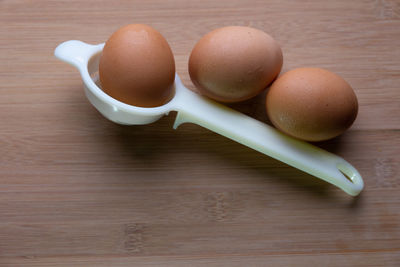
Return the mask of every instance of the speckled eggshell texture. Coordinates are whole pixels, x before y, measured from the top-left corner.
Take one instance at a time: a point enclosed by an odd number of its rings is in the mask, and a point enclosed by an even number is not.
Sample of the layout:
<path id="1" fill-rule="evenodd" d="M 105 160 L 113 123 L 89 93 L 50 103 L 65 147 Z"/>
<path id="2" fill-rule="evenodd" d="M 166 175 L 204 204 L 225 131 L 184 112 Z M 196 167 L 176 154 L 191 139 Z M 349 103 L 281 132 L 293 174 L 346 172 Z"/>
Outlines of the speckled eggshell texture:
<path id="1" fill-rule="evenodd" d="M 268 115 L 273 125 L 282 131 L 296 138 L 308 141 L 321 141 L 333 138 L 341 134 L 353 124 L 358 112 L 358 103 L 357 98 L 351 86 L 342 78 L 334 73 L 324 69 L 318 68 L 299 68 L 290 71 L 279 77 L 271 86 L 267 94 L 266 101 L 266 107 Z"/>
<path id="2" fill-rule="evenodd" d="M 283 60 L 281 48 L 278 44 L 271 36 L 264 32 L 255 28 L 238 26 L 230 26 L 217 29 L 207 34 L 199 40 L 193 49 L 189 61 L 189 73 L 192 81 L 195 85 L 200 93 L 218 101 L 225 102 L 237 102 L 246 100 L 253 97 L 265 89 L 274 80 L 281 70 Z"/>
<path id="3" fill-rule="evenodd" d="M 99 68 L 99 73 L 101 85 L 104 92 L 116 99 L 127 104 L 143 107 L 154 107 L 162 105 L 168 102 L 174 96 L 175 61 L 171 49 L 165 38 L 157 31 L 149 26 L 141 24 L 130 24 L 119 29 L 109 38 L 105 45 L 100 59 Z"/>

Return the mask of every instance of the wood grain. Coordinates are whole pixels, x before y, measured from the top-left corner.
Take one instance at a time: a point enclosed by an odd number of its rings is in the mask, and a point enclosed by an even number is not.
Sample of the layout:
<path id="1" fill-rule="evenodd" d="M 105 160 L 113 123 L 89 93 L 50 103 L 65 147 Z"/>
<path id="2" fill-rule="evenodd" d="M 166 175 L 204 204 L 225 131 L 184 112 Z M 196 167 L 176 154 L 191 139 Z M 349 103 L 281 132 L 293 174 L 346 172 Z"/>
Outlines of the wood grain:
<path id="1" fill-rule="evenodd" d="M 237 0 L 211 1 L 56 1 L 2 0 L 0 6 L 0 266 L 303 266 L 400 266 L 400 2 L 395 0 L 367 1 L 288 1 L 241 1 Z M 195 125 L 183 125 L 176 131 L 172 129 L 175 113 L 151 125 L 127 127 L 114 124 L 103 118 L 86 100 L 77 70 L 53 58 L 54 48 L 64 40 L 76 39 L 91 43 L 103 43 L 114 30 L 127 23 L 147 23 L 158 29 L 168 40 L 175 55 L 177 70 L 186 86 L 194 90 L 187 72 L 187 60 L 193 46 L 202 35 L 215 28 L 228 25 L 246 25 L 262 29 L 276 38 L 284 52 L 284 71 L 302 66 L 316 66 L 330 69 L 344 77 L 355 89 L 360 105 L 359 116 L 351 129 L 340 137 L 318 145 L 345 158 L 358 168 L 365 180 L 366 188 L 358 198 L 352 198 L 332 186 L 288 166 Z M 264 109 L 264 94 L 231 107 L 268 123 Z"/>

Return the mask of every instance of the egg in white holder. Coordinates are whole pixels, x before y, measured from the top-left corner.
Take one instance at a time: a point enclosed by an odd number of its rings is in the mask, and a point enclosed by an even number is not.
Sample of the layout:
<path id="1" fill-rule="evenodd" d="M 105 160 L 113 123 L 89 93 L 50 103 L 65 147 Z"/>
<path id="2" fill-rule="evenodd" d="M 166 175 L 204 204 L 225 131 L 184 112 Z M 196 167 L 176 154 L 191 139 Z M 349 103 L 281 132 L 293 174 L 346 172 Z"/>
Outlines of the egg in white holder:
<path id="1" fill-rule="evenodd" d="M 131 125 L 148 124 L 153 122 L 172 111 L 177 111 L 176 119 L 173 127 L 176 128 L 183 123 L 189 122 L 197 124 L 249 147 L 253 149 L 337 186 L 350 195 L 355 196 L 359 194 L 364 186 L 362 178 L 358 171 L 349 163 L 340 157 L 310 144 L 290 137 L 270 126 L 193 92 L 183 85 L 177 74 L 175 78 L 175 95 L 169 102 L 161 106 L 148 108 L 129 105 L 115 99 L 103 92 L 98 83 L 98 70 L 100 55 L 105 44 L 91 45 L 74 40 L 61 43 L 55 50 L 55 57 L 76 67 L 80 72 L 83 82 L 86 96 L 94 107 L 108 119 L 118 124 Z"/>

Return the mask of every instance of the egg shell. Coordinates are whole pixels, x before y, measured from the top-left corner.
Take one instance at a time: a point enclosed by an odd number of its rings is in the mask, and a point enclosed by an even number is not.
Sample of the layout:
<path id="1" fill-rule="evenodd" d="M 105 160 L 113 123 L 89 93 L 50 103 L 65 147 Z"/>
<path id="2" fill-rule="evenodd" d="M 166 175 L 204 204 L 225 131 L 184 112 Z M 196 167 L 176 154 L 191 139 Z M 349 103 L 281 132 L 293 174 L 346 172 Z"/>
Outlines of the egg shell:
<path id="1" fill-rule="evenodd" d="M 123 27 L 113 33 L 104 46 L 100 60 L 99 67 L 99 73 L 102 90 L 112 97 L 127 104 L 143 107 L 154 107 L 162 105 L 166 103 L 173 97 L 174 93 L 175 64 L 173 55 L 170 47 L 165 38 L 157 31 L 149 26 L 141 24 L 131 24 Z"/>
<path id="2" fill-rule="evenodd" d="M 323 141 L 338 136 L 351 126 L 356 118 L 358 111 L 358 103 L 357 98 L 352 88 L 344 79 L 330 71 L 319 68 L 298 68 L 285 73 L 272 84 L 266 96 L 266 107 L 269 118 L 274 126 L 291 136 L 308 141 Z"/>
<path id="3" fill-rule="evenodd" d="M 214 30 L 200 39 L 193 49 L 189 61 L 189 73 L 192 81 L 195 85 L 200 93 L 218 101 L 225 102 L 234 102 L 243 101 L 255 96 L 262 91 L 274 80 L 281 70 L 283 60 L 281 48 L 278 44 L 271 36 L 264 32 L 255 28 L 239 26 L 229 26 Z"/>

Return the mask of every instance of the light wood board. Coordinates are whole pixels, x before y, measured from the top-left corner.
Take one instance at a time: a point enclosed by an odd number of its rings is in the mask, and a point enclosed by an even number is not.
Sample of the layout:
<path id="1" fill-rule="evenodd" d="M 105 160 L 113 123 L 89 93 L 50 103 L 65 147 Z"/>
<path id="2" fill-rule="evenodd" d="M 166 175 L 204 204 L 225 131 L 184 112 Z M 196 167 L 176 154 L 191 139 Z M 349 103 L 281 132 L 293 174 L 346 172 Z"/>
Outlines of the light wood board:
<path id="1" fill-rule="evenodd" d="M 236 0 L 212 1 L 57 1 L 1 0 L 0 5 L 0 266 L 400 266 L 400 1 L 316 1 L 240 1 Z M 114 30 L 127 23 L 146 23 L 158 29 L 168 40 L 175 55 L 177 70 L 185 85 L 194 90 L 187 72 L 187 62 L 191 49 L 200 37 L 214 28 L 230 25 L 252 26 L 268 32 L 281 44 L 284 55 L 283 72 L 297 67 L 310 66 L 327 68 L 341 75 L 353 86 L 359 100 L 359 116 L 351 129 L 340 137 L 318 145 L 345 158 L 359 170 L 365 181 L 365 191 L 357 198 L 352 198 L 336 188 L 286 165 L 195 125 L 185 124 L 176 131 L 172 129 L 175 113 L 151 125 L 126 127 L 110 123 L 90 105 L 84 95 L 80 77 L 76 69 L 53 58 L 54 48 L 63 41 L 75 39 L 94 44 L 104 42 Z M 265 122 L 264 95 L 232 107 Z"/>

